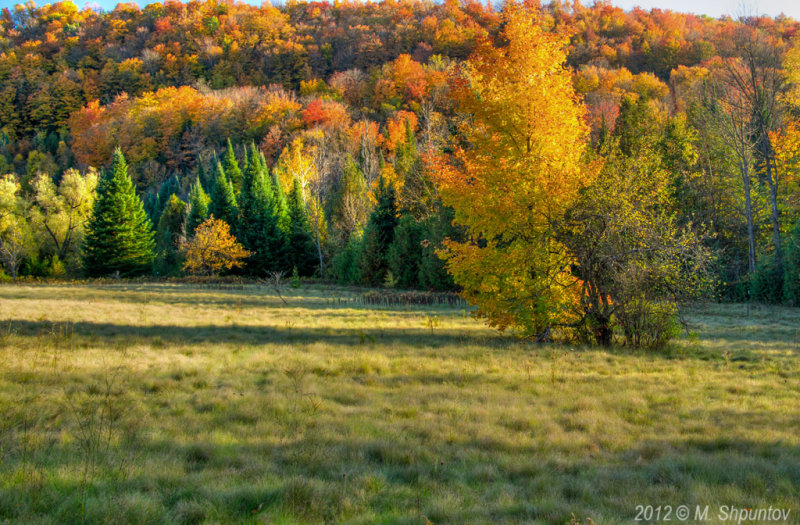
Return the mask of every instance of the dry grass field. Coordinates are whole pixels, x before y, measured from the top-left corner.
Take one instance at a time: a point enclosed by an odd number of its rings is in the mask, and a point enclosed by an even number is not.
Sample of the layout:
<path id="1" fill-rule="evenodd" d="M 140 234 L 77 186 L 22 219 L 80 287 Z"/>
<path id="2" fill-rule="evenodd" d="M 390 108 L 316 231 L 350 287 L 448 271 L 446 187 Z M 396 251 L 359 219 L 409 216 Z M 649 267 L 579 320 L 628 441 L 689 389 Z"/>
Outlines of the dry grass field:
<path id="1" fill-rule="evenodd" d="M 442 307 L 368 307 L 342 301 L 347 292 L 332 288 L 303 287 L 286 292 L 286 305 L 268 288 L 222 290 L 183 285 L 121 283 L 109 285 L 0 286 L 0 523 L 407 523 L 569 523 L 632 523 L 637 505 L 775 507 L 790 509 L 790 523 L 800 523 L 800 310 L 756 307 L 748 319 L 743 306 L 704 306 L 691 311 L 692 332 L 663 351 L 536 346 L 500 336 L 469 317 L 466 310 Z"/>

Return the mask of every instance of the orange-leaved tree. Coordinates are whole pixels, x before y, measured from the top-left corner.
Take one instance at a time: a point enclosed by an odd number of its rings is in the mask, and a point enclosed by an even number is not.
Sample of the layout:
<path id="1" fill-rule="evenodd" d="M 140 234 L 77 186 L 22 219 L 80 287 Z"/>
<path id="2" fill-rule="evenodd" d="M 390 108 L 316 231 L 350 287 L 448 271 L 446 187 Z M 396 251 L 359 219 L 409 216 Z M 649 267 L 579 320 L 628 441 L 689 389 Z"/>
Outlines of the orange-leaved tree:
<path id="1" fill-rule="evenodd" d="M 222 220 L 212 217 L 200 224 L 195 231 L 194 237 L 187 243 L 185 252 L 186 258 L 184 269 L 194 274 L 214 275 L 223 270 L 229 270 L 235 267 L 241 267 L 244 259 L 251 255 L 242 246 L 231 233 L 229 225 Z"/>
<path id="2" fill-rule="evenodd" d="M 547 337 L 551 327 L 571 323 L 580 292 L 570 271 L 570 259 L 564 247 L 555 239 L 554 227 L 584 185 L 591 183 L 596 169 L 585 160 L 588 133 L 584 106 L 574 91 L 569 71 L 564 67 L 569 34 L 562 28 L 556 28 L 534 4 L 506 3 L 503 12 L 504 25 L 496 45 L 488 38 L 480 41 L 470 59 L 451 77 L 451 93 L 467 120 L 461 130 L 463 142 L 451 155 L 428 158 L 428 166 L 437 182 L 443 202 L 455 209 L 455 221 L 468 233 L 466 242 L 448 241 L 441 253 L 456 283 L 462 287 L 465 298 L 478 307 L 478 313 L 499 329 L 517 328 L 526 336 Z"/>

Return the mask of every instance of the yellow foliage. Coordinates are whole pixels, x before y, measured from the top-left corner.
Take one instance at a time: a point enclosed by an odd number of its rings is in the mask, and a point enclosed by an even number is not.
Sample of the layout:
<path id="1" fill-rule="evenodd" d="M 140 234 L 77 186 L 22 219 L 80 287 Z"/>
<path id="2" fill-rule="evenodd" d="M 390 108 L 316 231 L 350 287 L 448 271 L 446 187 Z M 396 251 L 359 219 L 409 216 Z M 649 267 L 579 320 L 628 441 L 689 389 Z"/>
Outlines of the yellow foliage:
<path id="1" fill-rule="evenodd" d="M 478 305 L 480 312 L 493 326 L 519 328 L 527 335 L 539 334 L 554 324 L 571 320 L 572 305 L 578 300 L 564 247 L 554 241 L 553 224 L 561 218 L 582 187 L 591 182 L 595 172 L 583 159 L 589 133 L 584 119 L 585 109 L 574 92 L 570 73 L 564 67 L 568 34 L 550 28 L 539 11 L 511 3 L 504 12 L 503 39 L 509 43 L 500 49 L 487 40 L 482 41 L 451 86 L 461 110 L 473 117 L 461 130 L 471 147 L 455 150 L 455 159 L 427 159 L 445 203 L 455 209 L 456 222 L 468 229 L 468 242 L 448 242 L 442 252 L 457 284 L 463 286 L 465 298 Z"/>
<path id="2" fill-rule="evenodd" d="M 242 266 L 242 260 L 251 255 L 236 239 L 230 232 L 230 226 L 222 220 L 213 218 L 213 216 L 198 226 L 193 237 L 187 244 L 185 252 L 186 258 L 184 269 L 194 274 L 214 275 L 223 270 L 229 270 L 233 268 Z"/>

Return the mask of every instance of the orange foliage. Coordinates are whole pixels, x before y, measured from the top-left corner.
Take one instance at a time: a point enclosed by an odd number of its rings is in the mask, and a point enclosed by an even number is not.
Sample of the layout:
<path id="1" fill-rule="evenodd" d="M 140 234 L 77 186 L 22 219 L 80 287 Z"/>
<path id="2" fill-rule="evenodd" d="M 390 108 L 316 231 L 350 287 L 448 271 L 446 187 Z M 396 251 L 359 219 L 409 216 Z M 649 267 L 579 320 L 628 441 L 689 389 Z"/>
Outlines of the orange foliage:
<path id="1" fill-rule="evenodd" d="M 348 123 L 349 119 L 346 108 L 340 103 L 333 101 L 318 99 L 314 99 L 306 108 L 302 113 L 304 122 L 307 127 L 324 126 L 333 126 L 342 125 Z"/>
<path id="2" fill-rule="evenodd" d="M 568 34 L 550 29 L 543 15 L 516 4 L 506 4 L 502 39 L 509 44 L 500 49 L 487 40 L 479 43 L 476 51 L 452 82 L 452 92 L 461 110 L 472 117 L 462 130 L 469 148 L 457 148 L 453 159 L 429 157 L 425 160 L 437 182 L 443 202 L 454 209 L 456 222 L 468 229 L 468 242 L 447 242 L 442 253 L 457 284 L 462 285 L 465 297 L 479 307 L 479 313 L 497 328 L 517 327 L 526 335 L 537 335 L 555 323 L 568 322 L 577 300 L 565 250 L 554 238 L 554 226 L 577 196 L 580 189 L 593 180 L 594 170 L 583 161 L 589 131 L 584 122 L 585 110 L 574 93 L 570 72 L 564 68 Z"/>
<path id="3" fill-rule="evenodd" d="M 406 142 L 407 128 L 409 125 L 412 132 L 416 132 L 418 125 L 418 120 L 415 113 L 407 111 L 398 111 L 394 116 L 387 121 L 387 137 L 385 145 L 386 149 L 391 153 L 395 152 L 401 146 Z"/>

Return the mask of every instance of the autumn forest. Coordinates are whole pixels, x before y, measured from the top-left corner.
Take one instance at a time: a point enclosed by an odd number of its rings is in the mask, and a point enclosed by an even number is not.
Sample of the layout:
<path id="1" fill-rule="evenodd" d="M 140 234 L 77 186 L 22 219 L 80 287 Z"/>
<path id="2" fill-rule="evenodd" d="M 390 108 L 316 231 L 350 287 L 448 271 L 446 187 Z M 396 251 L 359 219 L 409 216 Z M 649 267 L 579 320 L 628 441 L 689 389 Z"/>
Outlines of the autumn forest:
<path id="1" fill-rule="evenodd" d="M 41 5 L 28 1 L 0 11 L 0 523 L 123 525 L 277 524 L 424 525 L 437 524 L 800 523 L 800 22 L 784 16 L 702 16 L 665 10 L 621 9 L 608 2 L 419 0 L 248 3 L 234 0 L 121 3 L 108 11 L 67 1 Z"/>
<path id="2" fill-rule="evenodd" d="M 6 278 L 215 275 L 307 277 L 346 285 L 459 292 L 495 327 L 516 329 L 533 338 L 581 337 L 608 345 L 617 330 L 629 344 L 658 345 L 672 336 L 678 305 L 698 299 L 800 305 L 800 44 L 797 21 L 781 17 L 712 18 L 663 10 L 623 10 L 606 3 L 510 3 L 494 7 L 468 1 L 290 2 L 278 7 L 211 0 L 120 5 L 108 12 L 77 7 L 69 1 L 39 6 L 30 1 L 2 11 L 0 26 L 0 233 Z"/>

